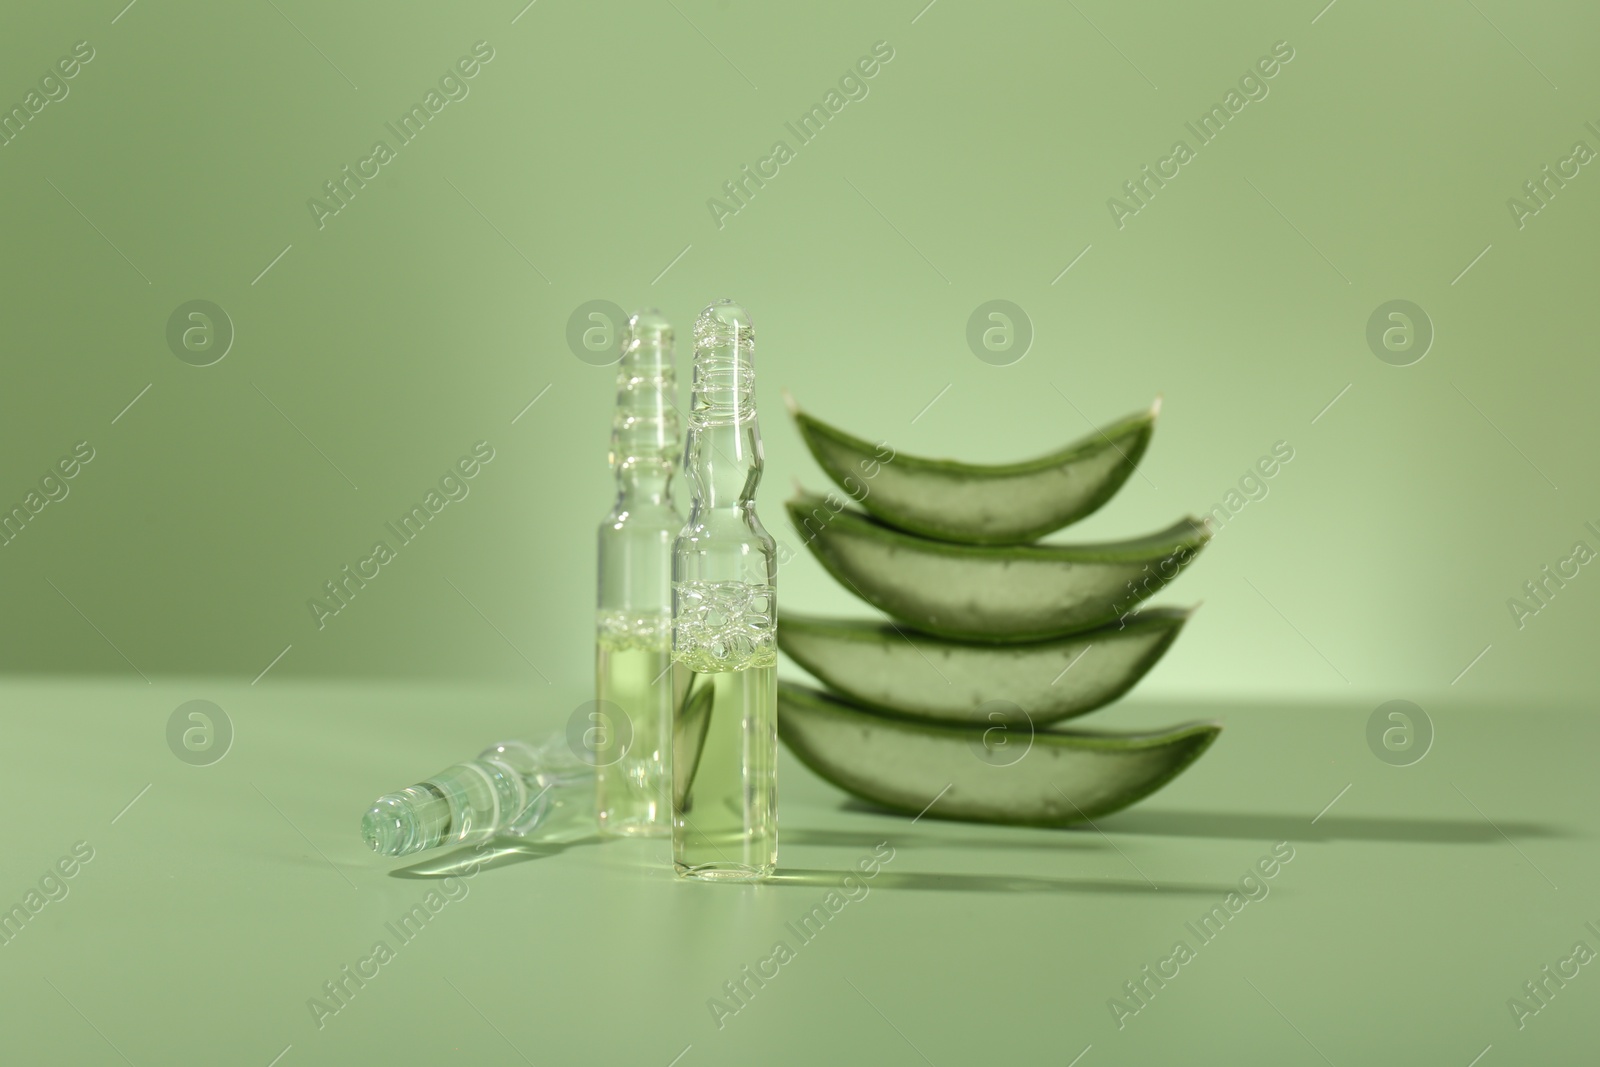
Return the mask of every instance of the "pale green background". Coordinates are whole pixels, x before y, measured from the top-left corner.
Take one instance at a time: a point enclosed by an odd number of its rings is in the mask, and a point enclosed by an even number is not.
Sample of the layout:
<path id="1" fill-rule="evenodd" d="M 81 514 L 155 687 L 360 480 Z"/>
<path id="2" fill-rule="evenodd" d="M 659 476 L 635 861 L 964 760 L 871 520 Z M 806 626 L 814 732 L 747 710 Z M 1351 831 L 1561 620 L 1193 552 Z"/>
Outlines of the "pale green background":
<path id="1" fill-rule="evenodd" d="M 1209 508 L 1279 439 L 1297 455 L 1163 600 L 1206 606 L 1127 707 L 1089 721 L 1114 728 L 1238 711 L 1213 754 L 1151 804 L 1173 818 L 1158 835 L 1125 815 L 1101 837 L 916 824 L 907 871 L 1113 880 L 1095 895 L 1003 894 L 972 882 L 873 897 L 825 967 L 856 981 L 935 1063 L 975 1062 L 999 1044 L 1034 1062 L 1149 1062 L 1196 1039 L 1254 1062 L 1322 1062 L 1237 978 L 1253 978 L 1334 1062 L 1467 1062 L 1488 1042 L 1505 1062 L 1577 1062 L 1600 978 L 1584 978 L 1519 1035 L 1502 1002 L 1594 919 L 1592 729 L 1563 712 L 1589 703 L 1598 579 L 1587 569 L 1520 631 L 1505 602 L 1600 520 L 1592 314 L 1598 201 L 1591 164 L 1519 232 L 1505 201 L 1600 122 L 1595 13 L 1575 3 L 1007 4 L 534 3 L 216 3 L 13 3 L 0 18 L 0 105 L 11 106 L 79 39 L 98 55 L 0 156 L 0 307 L 8 337 L 0 405 L 1 502 L 9 506 L 80 439 L 98 456 L 0 555 L 5 797 L 15 813 L 0 895 L 9 904 L 75 839 L 107 842 L 69 899 L 0 955 L 9 1021 L 30 1062 L 120 1062 L 40 980 L 54 979 L 134 1062 L 243 1062 L 349 1062 L 358 1055 L 508 1057 L 427 968 L 444 968 L 537 1061 L 642 1063 L 703 1062 L 920 1060 L 834 977 L 722 1043 L 707 1039 L 702 1000 L 818 887 L 695 894 L 623 847 L 579 850 L 483 876 L 489 906 L 447 938 L 452 957 L 422 964 L 316 1035 L 301 1002 L 423 883 L 391 881 L 359 852 L 351 821 L 363 800 L 505 735 L 555 728 L 589 692 L 593 528 L 610 502 L 605 443 L 613 375 L 568 351 L 567 316 L 588 300 L 659 306 L 684 326 L 709 299 L 733 295 L 754 312 L 768 464 L 761 511 L 791 546 L 779 503 L 794 481 L 823 484 L 778 402 L 784 386 L 816 414 L 908 452 L 997 461 L 1037 454 L 1164 395 L 1145 475 L 1066 538 L 1135 535 Z M 1224 977 L 1185 974 L 1141 1038 L 1109 1029 L 1102 1000 L 1168 942 L 1185 905 L 1119 890 L 1133 862 L 1162 884 L 1220 886 L 1350 784 L 1332 815 L 1372 820 L 1308 842 Z M 305 603 L 481 438 L 498 458 L 321 632 Z M 1281 39 L 1297 54 L 1233 123 L 1120 231 L 1105 203 Z M 320 232 L 305 204 L 480 39 L 496 58 Z M 705 205 L 881 39 L 896 50 L 869 88 L 719 231 Z M 844 867 L 863 851 L 855 835 L 912 833 L 906 822 L 840 809 L 837 795 L 784 757 L 784 826 L 836 837 L 786 836 L 784 865 Z M 1439 729 L 1435 752 L 1413 769 L 1384 767 L 1364 747 L 1366 714 L 1392 697 L 1421 702 Z M 236 751 L 203 771 L 173 760 L 161 736 L 170 709 L 202 696 L 235 715 Z M 238 334 L 225 360 L 196 369 L 167 350 L 168 314 L 197 297 L 225 307 Z M 1420 364 L 1389 367 L 1366 348 L 1367 316 L 1395 297 L 1427 309 L 1437 338 Z M 1024 360 L 994 368 L 967 349 L 967 316 L 996 297 L 1024 307 L 1037 335 Z M 803 556 L 782 567 L 783 603 L 812 611 L 864 611 Z M 1560 889 L 1555 891 L 1479 815 L 1495 818 Z M 104 822 L 147 782 L 152 792 L 112 828 Z"/>
<path id="2" fill-rule="evenodd" d="M 820 6 L 627 4 L 603 11 L 545 0 L 512 25 L 505 4 L 278 5 L 360 88 L 352 87 L 273 7 L 140 2 L 113 26 L 102 3 L 7 14 L 0 99 L 12 100 L 79 38 L 99 54 L 16 141 L 2 150 L 8 350 L 3 432 L 9 502 L 84 437 L 101 456 L 2 556 L 8 670 L 128 673 L 128 665 L 46 582 L 49 577 L 147 675 L 179 671 L 251 679 L 287 644 L 281 675 L 494 675 L 526 681 L 588 656 L 591 532 L 609 501 L 605 449 L 612 372 L 576 360 L 564 342 L 567 315 L 588 299 L 658 305 L 686 325 L 709 299 L 732 294 L 756 314 L 768 460 L 764 513 L 775 529 L 792 480 L 821 481 L 777 403 L 783 386 L 820 415 L 909 451 L 994 461 L 1039 453 L 1164 393 L 1166 408 L 1142 478 L 1080 530 L 1093 538 L 1139 533 L 1213 504 L 1279 438 L 1297 450 L 1265 501 L 1249 505 L 1180 589 L 1207 609 L 1148 686 L 1166 693 L 1339 693 L 1346 683 L 1244 583 L 1247 576 L 1363 694 L 1413 696 L 1445 687 L 1487 643 L 1496 646 L 1461 684 L 1499 696 L 1572 692 L 1596 600 L 1586 577 L 1519 633 L 1504 603 L 1600 516 L 1589 400 L 1597 381 L 1588 306 L 1598 202 L 1586 170 L 1520 233 L 1504 202 L 1600 119 L 1589 46 L 1597 24 L 1572 6 L 1484 8 L 1559 86 L 1558 92 L 1470 5 L 1337 5 L 1324 16 L 1278 4 L 1083 10 L 1160 88 L 1152 87 L 1070 7 L 938 5 Z M 501 457 L 405 556 L 320 633 L 304 603 L 480 438 Z M 305 204 L 481 38 L 497 52 L 456 102 L 319 233 Z M 1297 58 L 1121 232 L 1105 203 L 1280 38 Z M 897 53 L 853 102 L 720 232 L 704 204 L 880 38 Z M 194 297 L 219 302 L 237 325 L 234 351 L 210 369 L 184 365 L 165 349 L 167 314 Z M 1032 353 L 1010 368 L 980 363 L 964 343 L 968 313 L 993 297 L 1020 303 L 1037 330 Z M 1429 310 L 1438 338 L 1421 364 L 1391 368 L 1365 348 L 1367 315 L 1397 296 Z M 785 603 L 820 609 L 848 605 L 808 560 L 785 569 Z M 251 387 L 254 382 L 361 489 L 355 490 Z M 149 286 L 46 182 L 54 182 L 149 279 Z M 1553 489 L 1456 391 L 1459 387 L 1560 489 Z M 1252 181 L 1350 281 L 1343 280 L 1247 183 Z M 519 656 L 445 582 L 448 577 L 506 634 Z M 692 28 L 686 15 L 761 88 L 755 90 Z M 1313 427 L 1309 422 L 1348 382 L 1354 388 Z M 148 382 L 154 386 L 114 427 L 109 422 Z M 1495 246 L 1457 285 L 1450 282 L 1489 243 Z"/>

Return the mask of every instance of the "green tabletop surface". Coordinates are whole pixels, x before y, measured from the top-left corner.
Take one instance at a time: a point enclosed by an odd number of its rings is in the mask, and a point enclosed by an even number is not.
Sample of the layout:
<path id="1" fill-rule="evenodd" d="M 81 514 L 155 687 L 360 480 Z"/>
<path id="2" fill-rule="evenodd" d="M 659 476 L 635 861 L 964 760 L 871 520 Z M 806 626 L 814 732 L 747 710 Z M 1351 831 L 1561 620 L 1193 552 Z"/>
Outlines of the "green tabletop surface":
<path id="1" fill-rule="evenodd" d="M 766 885 L 701 884 L 675 878 L 662 840 L 577 841 L 562 847 L 495 848 L 475 871 L 452 852 L 384 861 L 366 851 L 355 830 L 364 804 L 498 738 L 560 729 L 562 719 L 538 713 L 532 689 L 272 681 L 257 684 L 12 682 L 2 691 L 12 732 L 0 756 L 0 800 L 14 813 L 0 870 L 0 904 L 18 903 L 75 850 L 93 852 L 0 950 L 6 1062 L 92 1064 L 700 1064 L 1267 1063 L 1592 1063 L 1597 979 L 1573 956 L 1576 943 L 1600 948 L 1593 759 L 1600 737 L 1592 717 L 1562 707 L 1505 709 L 1436 703 L 1428 755 L 1404 768 L 1377 760 L 1366 742 L 1366 705 L 1128 703 L 1118 715 L 1130 729 L 1200 716 L 1227 724 L 1203 763 L 1140 806 L 1075 831 L 998 828 L 880 814 L 856 805 L 785 755 L 780 768 L 780 874 Z M 190 699 L 214 700 L 233 725 L 231 748 L 207 767 L 175 759 L 162 732 L 173 708 Z M 397 926 L 419 904 L 429 918 Z M 1523 987 L 1544 981 L 1542 1005 Z"/>

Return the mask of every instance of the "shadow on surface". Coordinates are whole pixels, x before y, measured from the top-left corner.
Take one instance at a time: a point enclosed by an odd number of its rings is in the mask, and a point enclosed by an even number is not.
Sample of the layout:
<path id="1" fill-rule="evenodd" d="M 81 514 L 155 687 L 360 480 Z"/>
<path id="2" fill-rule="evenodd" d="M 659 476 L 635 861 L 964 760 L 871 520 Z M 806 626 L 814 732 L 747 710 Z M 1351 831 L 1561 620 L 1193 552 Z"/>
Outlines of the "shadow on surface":
<path id="1" fill-rule="evenodd" d="M 838 846 L 870 849 L 887 840 L 895 847 L 954 848 L 1010 850 L 1021 849 L 1045 849 L 1059 852 L 1068 849 L 1103 849 L 1106 845 L 1097 838 L 1060 835 L 1050 830 L 1050 836 L 1020 835 L 1015 831 L 1038 828 L 998 828 L 1005 832 L 986 837 L 981 834 L 957 835 L 941 832 L 942 828 L 954 825 L 946 821 L 941 827 L 910 825 L 873 830 L 792 829 L 780 828 L 780 841 L 785 844 L 816 846 Z M 970 823 L 977 830 L 993 830 L 997 827 Z M 880 810 L 862 808 L 879 815 L 890 814 Z"/>
<path id="2" fill-rule="evenodd" d="M 1096 824 L 1107 833 L 1306 842 L 1349 840 L 1384 842 L 1457 844 L 1488 844 L 1502 841 L 1501 831 L 1509 838 L 1544 838 L 1573 836 L 1568 829 L 1547 824 L 1502 820 L 1493 824 L 1481 818 L 1422 818 L 1359 816 L 1324 816 L 1313 825 L 1307 816 L 1251 813 L 1128 811 L 1103 817 Z"/>
<path id="3" fill-rule="evenodd" d="M 1057 829 L 1033 827 L 1000 828 L 1014 832 L 991 837 L 950 835 L 928 827 L 905 831 L 893 828 L 857 831 L 801 829 L 783 832 L 783 839 L 796 844 L 870 847 L 889 837 L 896 846 L 1007 849 L 1059 849 L 1099 845 L 1098 833 L 1200 838 L 1326 842 L 1343 840 L 1404 843 L 1489 844 L 1508 839 L 1581 837 L 1574 829 L 1553 824 L 1511 820 L 1491 822 L 1481 818 L 1442 818 L 1327 815 L 1313 823 L 1308 816 L 1242 812 L 1131 810 L 1103 816 L 1092 827 L 1085 823 Z M 904 818 L 901 814 L 851 799 L 840 804 L 841 811 Z M 936 811 L 929 811 L 926 819 L 943 828 L 965 823 L 982 832 L 997 829 L 987 824 L 941 819 Z M 1024 838 L 1013 831 L 1030 829 L 1037 832 Z"/>
<path id="4" fill-rule="evenodd" d="M 1159 892 L 1180 895 L 1218 896 L 1233 890 L 1234 886 L 1185 883 L 1155 883 L 1147 881 L 1122 879 L 1076 879 L 1029 876 L 921 873 L 881 871 L 871 879 L 854 870 L 834 870 L 780 867 L 764 884 L 781 886 L 836 887 L 851 889 L 843 879 L 854 875 L 854 886 L 865 885 L 870 889 L 938 890 L 956 892 L 1010 892 L 1148 894 Z"/>
<path id="5" fill-rule="evenodd" d="M 390 877 L 406 879 L 432 879 L 485 871 L 554 856 L 572 847 L 599 843 L 601 839 L 597 835 L 564 842 L 542 842 L 511 839 L 498 839 L 475 846 L 463 847 L 439 854 L 431 854 L 418 862 L 389 872 Z"/>

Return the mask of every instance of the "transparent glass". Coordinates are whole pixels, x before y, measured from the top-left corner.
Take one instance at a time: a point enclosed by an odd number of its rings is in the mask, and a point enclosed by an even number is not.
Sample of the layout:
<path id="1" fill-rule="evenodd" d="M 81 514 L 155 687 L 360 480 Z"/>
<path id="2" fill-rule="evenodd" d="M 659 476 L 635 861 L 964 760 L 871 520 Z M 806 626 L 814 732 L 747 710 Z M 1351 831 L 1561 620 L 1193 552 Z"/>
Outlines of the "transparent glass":
<path id="1" fill-rule="evenodd" d="M 582 739 L 596 770 L 596 816 L 602 834 L 627 836 L 666 835 L 671 832 L 671 735 L 675 685 L 685 672 L 674 667 L 671 654 L 671 554 L 673 538 L 684 524 L 672 498 L 672 480 L 681 452 L 672 329 L 658 311 L 636 312 L 623 339 L 609 457 L 617 485 L 615 504 L 598 531 L 596 663 L 596 707 Z"/>
<path id="2" fill-rule="evenodd" d="M 503 836 L 555 841 L 576 840 L 593 832 L 593 769 L 573 754 L 563 733 L 537 745 L 511 740 L 488 747 L 476 759 L 452 765 L 419 783 L 378 798 L 361 819 L 361 836 L 367 845 L 382 856 L 403 856 L 445 845 L 472 844 Z"/>
<path id="3" fill-rule="evenodd" d="M 693 494 L 689 517 L 673 546 L 673 659 L 689 671 L 674 726 L 673 844 L 675 869 L 681 875 L 716 880 L 758 880 L 771 874 L 776 867 L 776 545 L 757 517 L 754 496 L 764 467 L 754 393 L 754 335 L 748 311 L 726 299 L 705 308 L 694 326 L 695 353 L 685 469 Z"/>

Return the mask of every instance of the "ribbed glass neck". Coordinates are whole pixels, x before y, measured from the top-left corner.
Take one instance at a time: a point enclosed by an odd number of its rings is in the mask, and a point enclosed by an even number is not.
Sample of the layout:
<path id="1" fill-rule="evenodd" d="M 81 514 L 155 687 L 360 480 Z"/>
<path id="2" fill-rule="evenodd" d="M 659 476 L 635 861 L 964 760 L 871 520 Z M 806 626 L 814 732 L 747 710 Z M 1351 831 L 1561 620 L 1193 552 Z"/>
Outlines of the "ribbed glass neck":
<path id="1" fill-rule="evenodd" d="M 762 469 L 762 452 L 755 403 L 754 362 L 755 336 L 747 311 L 726 299 L 706 307 L 694 325 L 695 354 L 693 368 L 686 469 L 693 488 L 695 513 L 711 508 L 750 507 Z"/>
<path id="2" fill-rule="evenodd" d="M 672 331 L 656 312 L 642 312 L 632 317 L 618 371 L 616 404 L 612 424 L 610 462 L 617 479 L 619 498 L 643 498 L 652 502 L 670 504 L 671 478 L 681 455 L 679 415 L 675 402 L 676 386 Z"/>
<path id="3" fill-rule="evenodd" d="M 691 430 L 755 420 L 754 365 L 754 333 L 745 314 L 730 315 L 731 323 L 716 312 L 725 305 L 714 305 L 701 315 L 694 327 L 695 349 L 692 384 L 692 397 L 689 417 Z"/>

